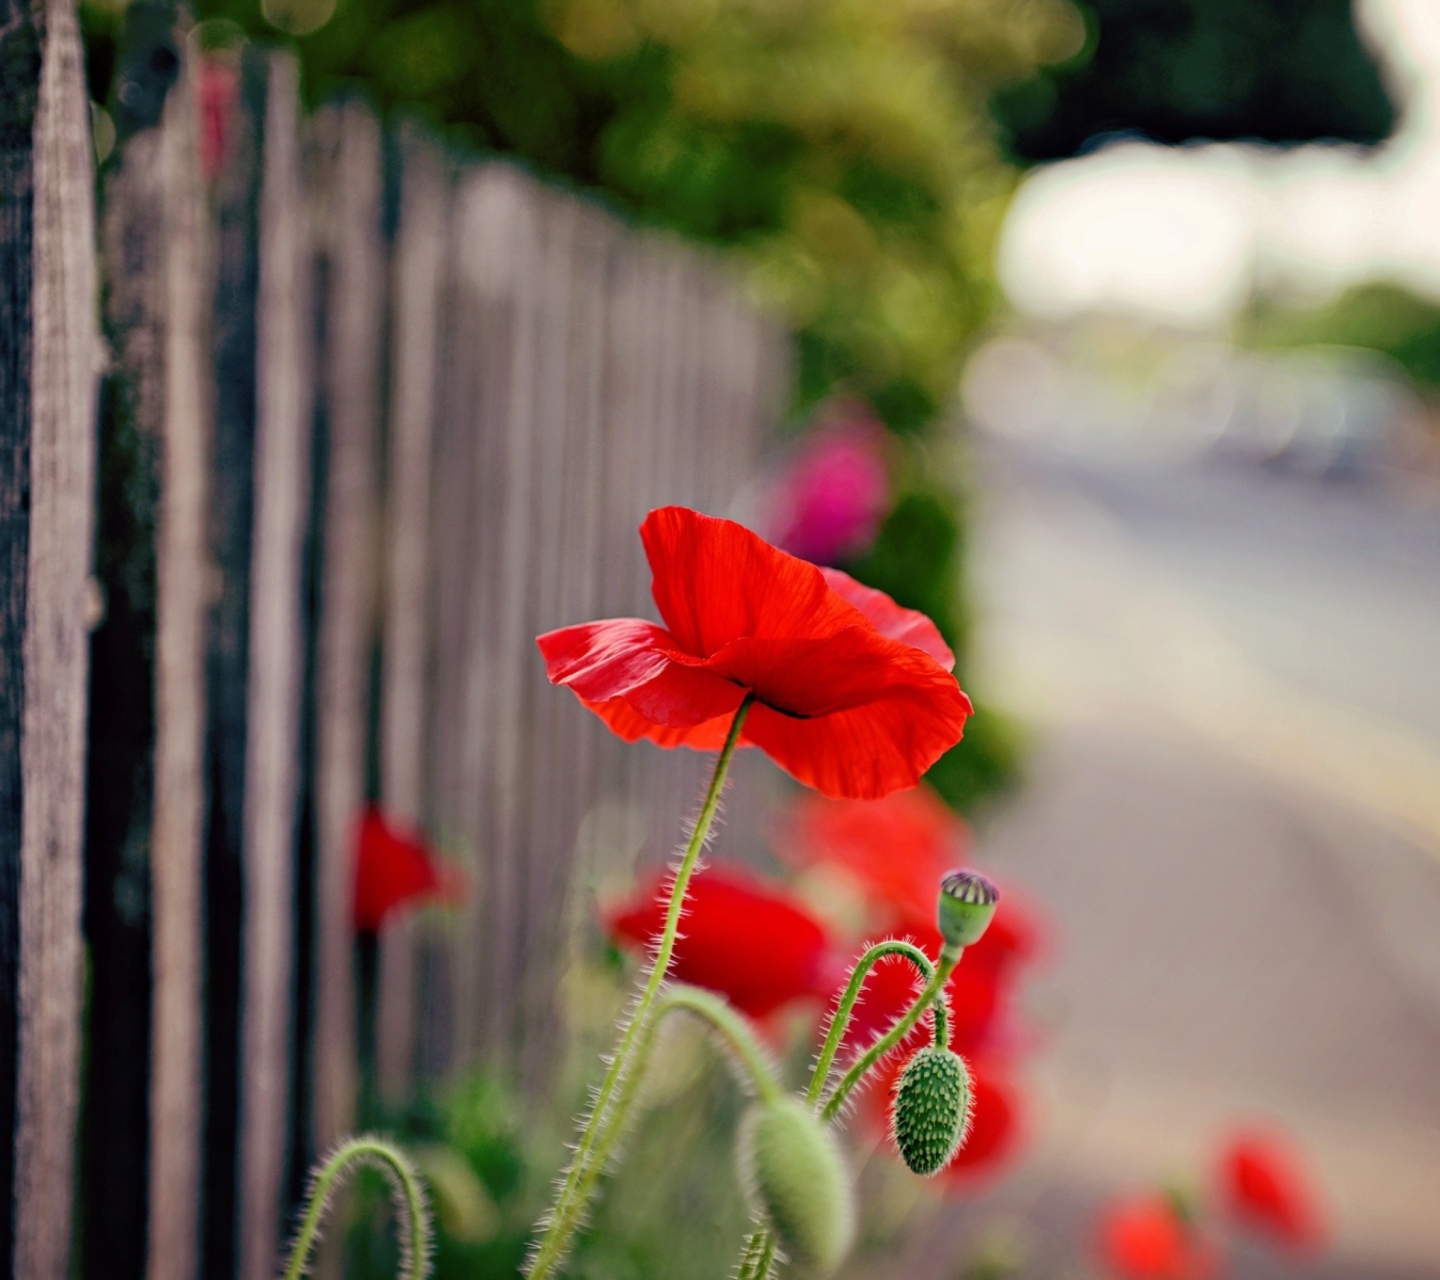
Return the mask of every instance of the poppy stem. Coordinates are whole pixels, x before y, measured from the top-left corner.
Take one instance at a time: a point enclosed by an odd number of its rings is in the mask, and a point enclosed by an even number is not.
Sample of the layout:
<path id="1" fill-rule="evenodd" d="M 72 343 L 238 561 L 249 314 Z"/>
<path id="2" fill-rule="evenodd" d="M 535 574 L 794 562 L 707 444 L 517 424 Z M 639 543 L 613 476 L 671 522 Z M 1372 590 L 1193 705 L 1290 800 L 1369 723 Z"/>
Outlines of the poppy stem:
<path id="1" fill-rule="evenodd" d="M 864 983 L 870 972 L 881 959 L 892 955 L 901 956 L 910 961 L 927 983 L 933 978 L 934 965 L 919 947 L 905 940 L 891 939 L 874 944 L 861 956 L 852 969 L 846 989 L 831 1020 L 826 1039 L 818 1056 L 805 1099 L 812 1106 L 818 1101 L 828 1081 L 832 1064 L 849 1024 Z M 943 1001 L 935 1004 L 935 1026 L 936 1042 L 942 1044 L 948 1041 L 945 1009 Z"/>
<path id="2" fill-rule="evenodd" d="M 632 1074 L 639 1045 L 650 1025 L 656 995 L 669 969 L 688 885 L 713 824 L 728 771 L 747 714 L 756 697 L 747 692 L 736 711 L 710 779 L 701 809 L 673 880 L 664 929 L 644 985 L 624 1028 L 580 1135 L 576 1150 L 525 1272 L 527 1280 L 547 1280 L 567 1253 L 609 1152 L 628 1113 L 633 1090 L 627 1089 L 617 1101 L 617 1088 Z"/>
<path id="3" fill-rule="evenodd" d="M 947 945 L 941 948 L 939 960 L 926 986 L 905 1014 L 855 1061 L 823 1105 L 820 1113 L 822 1121 L 829 1122 L 836 1116 L 850 1094 L 868 1071 L 905 1037 L 926 1009 L 935 1003 L 961 955 L 961 948 Z"/>
<path id="4" fill-rule="evenodd" d="M 369 1165 L 379 1167 L 390 1182 L 400 1224 L 401 1252 L 400 1274 L 406 1280 L 421 1280 L 430 1274 L 430 1221 L 419 1177 L 410 1161 L 398 1148 L 381 1139 L 370 1136 L 347 1139 L 312 1174 L 301 1225 L 293 1243 L 283 1280 L 298 1280 L 305 1273 L 314 1244 L 331 1199 L 343 1178 L 354 1167 Z"/>

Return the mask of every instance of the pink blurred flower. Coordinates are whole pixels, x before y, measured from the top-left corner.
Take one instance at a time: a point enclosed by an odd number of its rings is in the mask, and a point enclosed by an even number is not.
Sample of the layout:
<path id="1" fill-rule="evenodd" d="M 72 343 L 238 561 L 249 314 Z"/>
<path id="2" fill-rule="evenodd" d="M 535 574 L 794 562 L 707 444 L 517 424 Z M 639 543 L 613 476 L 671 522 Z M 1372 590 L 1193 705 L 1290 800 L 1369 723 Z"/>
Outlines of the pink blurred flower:
<path id="1" fill-rule="evenodd" d="M 868 550 L 890 505 L 889 477 L 883 454 L 884 430 L 863 408 L 853 408 L 841 420 L 817 429 L 800 445 L 777 484 L 769 523 L 770 541 L 794 555 L 820 565 L 832 565 Z"/>
<path id="2" fill-rule="evenodd" d="M 200 60 L 195 89 L 200 129 L 199 147 L 202 171 L 206 179 L 213 179 L 223 168 L 227 156 L 233 115 L 238 100 L 239 80 L 237 68 L 227 62 L 212 57 Z"/>
<path id="3" fill-rule="evenodd" d="M 1323 1246 L 1328 1234 L 1319 1195 L 1302 1157 L 1288 1141 L 1274 1131 L 1240 1130 L 1231 1135 L 1222 1147 L 1219 1164 L 1219 1189 L 1221 1202 L 1236 1222 L 1259 1232 L 1297 1253 L 1313 1252 Z"/>

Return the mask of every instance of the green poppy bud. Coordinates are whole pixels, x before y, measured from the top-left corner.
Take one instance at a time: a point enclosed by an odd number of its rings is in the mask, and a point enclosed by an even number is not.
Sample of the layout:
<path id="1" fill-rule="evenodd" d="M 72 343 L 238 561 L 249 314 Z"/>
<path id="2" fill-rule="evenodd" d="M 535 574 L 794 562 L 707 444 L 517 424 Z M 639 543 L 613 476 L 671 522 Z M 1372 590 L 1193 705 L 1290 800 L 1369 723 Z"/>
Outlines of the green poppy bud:
<path id="1" fill-rule="evenodd" d="M 951 1050 L 928 1046 L 916 1053 L 902 1072 L 895 1091 L 892 1113 L 893 1136 L 907 1166 L 918 1175 L 931 1176 L 945 1167 L 961 1145 L 968 1126 L 971 1094 L 968 1071 L 963 1060 Z"/>
<path id="2" fill-rule="evenodd" d="M 948 947 L 961 948 L 972 945 L 984 934 L 995 912 L 1000 895 L 996 886 L 981 874 L 970 871 L 955 871 L 942 879 L 938 905 L 938 927 Z"/>
<path id="3" fill-rule="evenodd" d="M 789 1259 L 804 1272 L 821 1275 L 834 1271 L 849 1250 L 854 1230 L 853 1193 L 845 1161 L 833 1134 L 799 1098 L 786 1096 L 753 1104 L 740 1127 L 738 1158 L 741 1178 L 757 1208 L 764 1214 Z"/>

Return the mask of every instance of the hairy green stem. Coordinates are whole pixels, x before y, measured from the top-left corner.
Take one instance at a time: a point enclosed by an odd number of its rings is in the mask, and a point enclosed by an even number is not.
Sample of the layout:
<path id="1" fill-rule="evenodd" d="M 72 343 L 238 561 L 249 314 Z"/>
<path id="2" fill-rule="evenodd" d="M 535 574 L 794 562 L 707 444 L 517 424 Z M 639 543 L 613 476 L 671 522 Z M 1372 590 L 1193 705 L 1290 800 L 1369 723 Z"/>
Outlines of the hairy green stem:
<path id="1" fill-rule="evenodd" d="M 614 1145 L 608 1134 L 624 1121 L 629 1104 L 616 1108 L 616 1088 L 630 1074 L 637 1041 L 648 1027 L 656 994 L 668 971 L 689 882 L 712 825 L 743 722 L 755 696 L 747 693 L 734 715 L 723 748 L 718 756 L 696 824 L 683 854 L 672 885 L 664 929 L 644 986 L 627 1022 L 583 1128 L 576 1151 L 525 1273 L 527 1280 L 543 1280 L 552 1275 L 565 1254 L 592 1195 L 609 1149 Z"/>
<path id="2" fill-rule="evenodd" d="M 905 1037 L 923 1013 L 936 999 L 961 956 L 960 948 L 942 947 L 939 960 L 927 985 L 905 1014 L 855 1061 L 825 1102 L 820 1113 L 822 1120 L 828 1123 L 836 1116 L 850 1094 L 866 1073 Z"/>
<path id="3" fill-rule="evenodd" d="M 395 1146 L 379 1138 L 367 1136 L 347 1139 L 314 1172 L 306 1200 L 305 1209 L 284 1275 L 284 1280 L 298 1280 L 303 1275 L 329 1203 L 344 1175 L 354 1166 L 369 1165 L 379 1167 L 390 1182 L 397 1213 L 401 1246 L 400 1276 L 405 1280 L 423 1280 L 429 1274 L 430 1223 L 418 1175 L 407 1157 Z"/>
<path id="4" fill-rule="evenodd" d="M 933 977 L 934 966 L 922 950 L 908 941 L 893 939 L 874 944 L 862 955 L 853 968 L 845 991 L 831 1020 L 826 1039 L 817 1058 L 805 1101 L 814 1106 L 828 1082 L 831 1066 L 847 1029 L 863 985 L 871 970 L 883 958 L 894 955 L 908 959 L 927 982 Z M 937 1042 L 946 1035 L 944 1005 L 942 1001 L 935 1006 Z"/>

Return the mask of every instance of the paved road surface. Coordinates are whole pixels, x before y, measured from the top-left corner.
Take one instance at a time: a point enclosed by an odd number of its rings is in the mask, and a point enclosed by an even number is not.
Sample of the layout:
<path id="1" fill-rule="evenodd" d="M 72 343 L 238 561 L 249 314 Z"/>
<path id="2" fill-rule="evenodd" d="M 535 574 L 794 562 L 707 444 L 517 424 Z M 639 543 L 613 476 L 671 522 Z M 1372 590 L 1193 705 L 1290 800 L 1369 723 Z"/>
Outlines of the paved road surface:
<path id="1" fill-rule="evenodd" d="M 983 833 L 982 856 L 1044 904 L 1060 933 L 1056 964 L 1035 992 L 1034 1013 L 1048 1045 L 1034 1076 L 1046 1134 L 1034 1155 L 984 1209 L 1013 1217 L 1036 1277 L 1082 1276 L 1074 1241 L 1107 1192 L 1205 1168 L 1217 1135 L 1233 1120 L 1272 1117 L 1297 1135 L 1313 1157 L 1334 1204 L 1338 1246 L 1322 1265 L 1280 1265 L 1261 1253 L 1244 1253 L 1235 1275 L 1392 1280 L 1440 1277 L 1440 499 L 1415 483 L 1339 485 L 1208 460 L 1066 453 L 1054 445 L 990 441 L 980 451 L 984 483 L 974 569 L 987 616 L 972 684 L 1030 724 L 1038 745 L 1027 795 Z M 954 1252 L 968 1213 L 917 1242 L 911 1274 Z"/>

